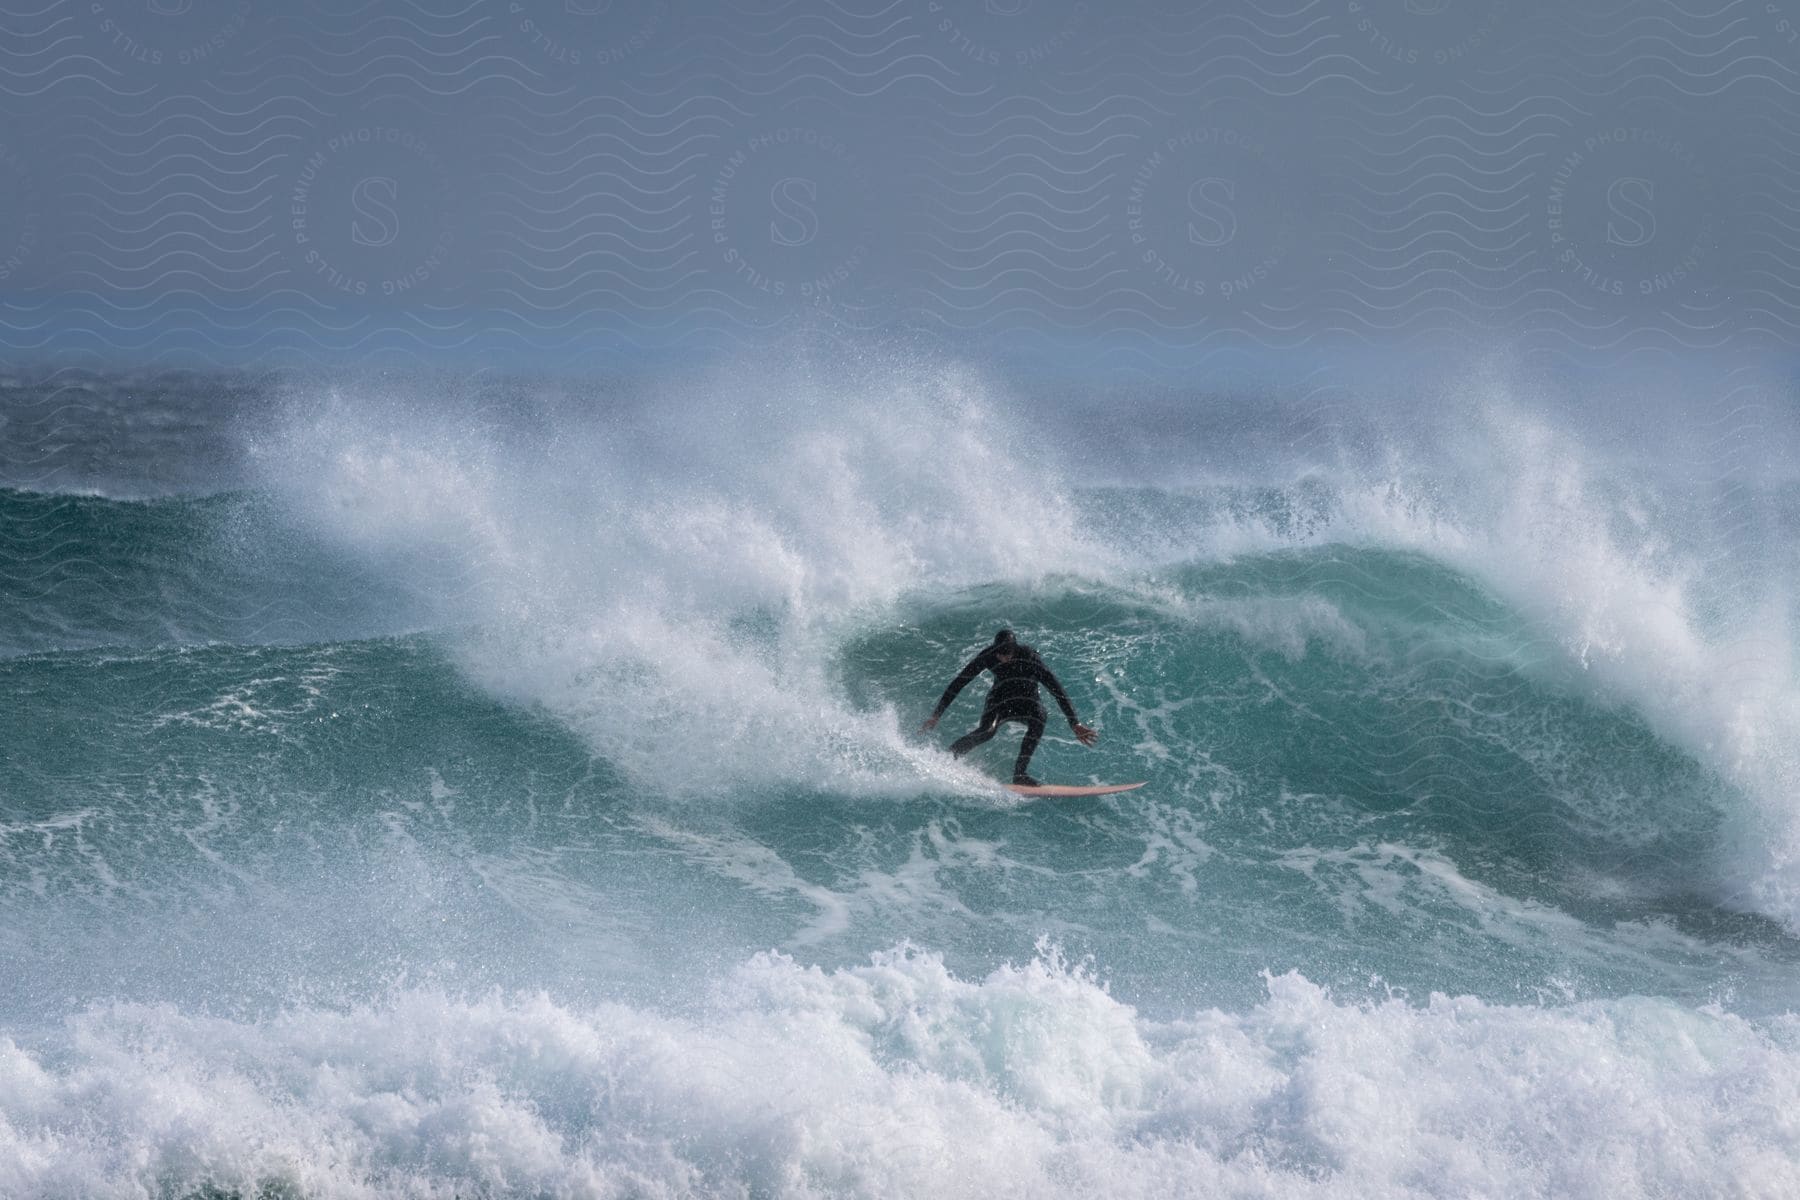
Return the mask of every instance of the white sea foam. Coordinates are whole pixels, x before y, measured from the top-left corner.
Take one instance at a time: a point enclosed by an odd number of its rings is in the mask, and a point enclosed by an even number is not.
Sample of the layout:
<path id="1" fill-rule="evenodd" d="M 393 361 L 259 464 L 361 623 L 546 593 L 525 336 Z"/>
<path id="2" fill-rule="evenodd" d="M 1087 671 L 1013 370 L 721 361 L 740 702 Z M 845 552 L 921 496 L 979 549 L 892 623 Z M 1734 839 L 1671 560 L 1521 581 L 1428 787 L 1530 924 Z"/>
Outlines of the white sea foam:
<path id="1" fill-rule="evenodd" d="M 1053 952 L 972 983 L 953 976 L 935 956 L 901 948 L 860 967 L 827 972 L 760 954 L 722 981 L 711 1000 L 679 1014 L 617 1005 L 574 1007 L 537 994 L 462 1000 L 415 991 L 350 1011 L 299 1009 L 253 1023 L 211 1019 L 163 1007 L 101 1007 L 71 1018 L 57 1046 L 43 1050 L 0 1039 L 0 1194 L 36 1200 L 177 1196 L 200 1185 L 321 1198 L 496 1196 L 1041 1196 L 1500 1197 L 1790 1197 L 1800 1188 L 1800 1028 L 1644 999 L 1533 1009 L 1436 996 L 1425 1002 L 1342 1003 L 1295 973 L 1267 979 L 1267 999 L 1242 1014 L 1207 1010 L 1175 1023 L 1150 1022 Z"/>

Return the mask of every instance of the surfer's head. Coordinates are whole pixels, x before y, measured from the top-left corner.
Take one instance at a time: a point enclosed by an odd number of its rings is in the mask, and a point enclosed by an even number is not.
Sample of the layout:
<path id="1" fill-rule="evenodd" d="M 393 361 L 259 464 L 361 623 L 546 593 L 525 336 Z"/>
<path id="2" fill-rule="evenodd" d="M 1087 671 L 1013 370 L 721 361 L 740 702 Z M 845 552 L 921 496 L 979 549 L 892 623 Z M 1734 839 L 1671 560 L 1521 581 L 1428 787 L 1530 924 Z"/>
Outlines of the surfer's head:
<path id="1" fill-rule="evenodd" d="M 1015 636 L 1009 628 L 1002 628 L 995 635 L 990 647 L 1002 661 L 1009 660 L 1017 653 L 1018 647 Z"/>

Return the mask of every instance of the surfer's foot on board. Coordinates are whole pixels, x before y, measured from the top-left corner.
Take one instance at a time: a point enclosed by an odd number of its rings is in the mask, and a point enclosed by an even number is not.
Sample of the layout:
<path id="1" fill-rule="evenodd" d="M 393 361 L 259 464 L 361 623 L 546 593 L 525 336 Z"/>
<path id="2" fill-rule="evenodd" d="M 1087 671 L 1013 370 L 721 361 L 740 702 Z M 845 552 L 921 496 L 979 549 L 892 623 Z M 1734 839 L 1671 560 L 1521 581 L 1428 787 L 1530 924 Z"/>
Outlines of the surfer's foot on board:
<path id="1" fill-rule="evenodd" d="M 1011 783 L 1015 786 L 1023 786 L 1034 787 L 1043 786 L 1034 778 L 1021 772 L 1014 775 Z"/>

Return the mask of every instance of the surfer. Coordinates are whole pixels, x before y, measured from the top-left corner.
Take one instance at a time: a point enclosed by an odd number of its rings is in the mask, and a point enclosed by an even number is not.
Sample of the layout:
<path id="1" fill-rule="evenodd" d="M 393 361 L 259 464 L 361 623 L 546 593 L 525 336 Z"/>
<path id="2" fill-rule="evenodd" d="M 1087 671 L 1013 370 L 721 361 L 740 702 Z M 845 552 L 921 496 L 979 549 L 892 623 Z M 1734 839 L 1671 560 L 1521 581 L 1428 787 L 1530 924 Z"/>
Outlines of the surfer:
<path id="1" fill-rule="evenodd" d="M 951 753 L 958 757 L 992 738 L 1003 721 L 1021 721 L 1027 726 L 1014 767 L 1013 784 L 1025 786 L 1040 786 L 1026 771 L 1043 732 L 1047 715 L 1038 693 L 1039 683 L 1048 688 L 1060 706 L 1079 742 L 1092 746 L 1099 738 L 1094 730 L 1080 723 L 1064 688 L 1032 647 L 1019 643 L 1010 628 L 998 630 L 991 644 L 968 663 L 948 685 L 931 716 L 921 725 L 921 733 L 934 730 L 945 710 L 952 704 L 963 688 L 984 670 L 992 671 L 995 678 L 976 728 L 950 745 Z"/>

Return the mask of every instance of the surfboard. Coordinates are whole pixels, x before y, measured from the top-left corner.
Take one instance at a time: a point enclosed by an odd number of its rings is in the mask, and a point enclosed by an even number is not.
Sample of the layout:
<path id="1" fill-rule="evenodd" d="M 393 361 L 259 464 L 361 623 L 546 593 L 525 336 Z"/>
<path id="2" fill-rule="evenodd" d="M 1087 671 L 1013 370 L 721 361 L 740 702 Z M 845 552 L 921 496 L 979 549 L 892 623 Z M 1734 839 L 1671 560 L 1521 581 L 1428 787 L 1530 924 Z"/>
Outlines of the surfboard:
<path id="1" fill-rule="evenodd" d="M 1020 785 L 1005 785 L 1008 790 L 1024 796 L 1053 797 L 1078 797 L 1102 795 L 1132 790 L 1144 786 L 1147 780 L 1133 783 L 1091 786 L 1055 785 L 1026 786 Z"/>

